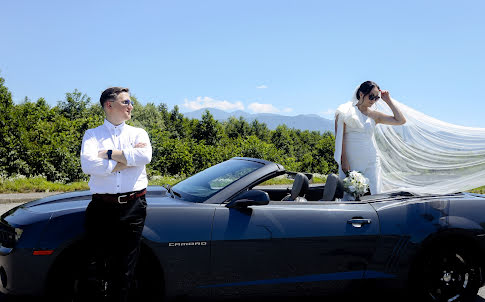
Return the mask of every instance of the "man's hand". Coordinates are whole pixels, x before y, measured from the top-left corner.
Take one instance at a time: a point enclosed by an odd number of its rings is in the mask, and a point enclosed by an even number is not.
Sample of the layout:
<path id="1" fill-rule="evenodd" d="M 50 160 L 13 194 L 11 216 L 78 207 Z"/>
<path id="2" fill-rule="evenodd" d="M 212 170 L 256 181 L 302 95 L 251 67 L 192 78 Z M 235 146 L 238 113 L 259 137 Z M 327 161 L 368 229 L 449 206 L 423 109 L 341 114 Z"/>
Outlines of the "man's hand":
<path id="1" fill-rule="evenodd" d="M 126 165 L 126 159 L 124 155 L 122 150 L 112 150 L 112 160 L 114 160 L 125 165 Z M 107 150 L 100 150 L 98 153 L 98 157 L 102 159 L 108 159 Z M 136 144 L 135 144 L 134 148 L 144 148 L 148 145 L 146 143 L 140 142 Z"/>
<path id="2" fill-rule="evenodd" d="M 113 168 L 112 173 L 117 172 L 123 170 L 130 167 L 128 167 L 128 166 L 122 163 L 118 162 L 114 169 Z"/>
<path id="3" fill-rule="evenodd" d="M 100 150 L 98 153 L 98 157 L 104 159 L 108 159 L 107 150 Z M 142 142 L 138 142 L 134 147 L 135 148 L 143 148 L 147 146 L 147 144 Z M 118 152 L 120 150 L 113 150 L 113 152 L 112 156 L 115 156 L 115 154 L 122 153 L 120 152 L 122 151 Z"/>
<path id="4" fill-rule="evenodd" d="M 107 150 L 102 150 L 98 152 L 98 157 L 104 159 L 108 159 Z"/>

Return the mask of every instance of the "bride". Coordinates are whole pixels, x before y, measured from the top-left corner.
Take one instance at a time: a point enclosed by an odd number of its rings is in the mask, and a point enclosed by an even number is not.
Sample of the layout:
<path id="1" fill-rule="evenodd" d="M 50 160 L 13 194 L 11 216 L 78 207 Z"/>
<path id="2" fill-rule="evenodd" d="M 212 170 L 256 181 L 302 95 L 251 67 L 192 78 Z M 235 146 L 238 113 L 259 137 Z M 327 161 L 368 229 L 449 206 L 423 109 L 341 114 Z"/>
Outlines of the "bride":
<path id="1" fill-rule="evenodd" d="M 342 179 L 346 177 L 346 173 L 352 170 L 359 171 L 369 179 L 369 187 L 371 194 L 377 194 L 381 192 L 381 170 L 375 136 L 375 129 L 377 124 L 392 125 L 402 125 L 406 123 L 406 119 L 402 113 L 391 98 L 389 92 L 385 90 L 381 90 L 377 84 L 371 81 L 366 81 L 359 86 L 354 93 L 351 101 L 340 105 L 336 111 L 335 118 L 335 152 L 334 157 L 339 166 L 339 175 Z M 376 110 L 375 105 L 380 98 L 387 104 L 393 115 L 389 115 Z"/>

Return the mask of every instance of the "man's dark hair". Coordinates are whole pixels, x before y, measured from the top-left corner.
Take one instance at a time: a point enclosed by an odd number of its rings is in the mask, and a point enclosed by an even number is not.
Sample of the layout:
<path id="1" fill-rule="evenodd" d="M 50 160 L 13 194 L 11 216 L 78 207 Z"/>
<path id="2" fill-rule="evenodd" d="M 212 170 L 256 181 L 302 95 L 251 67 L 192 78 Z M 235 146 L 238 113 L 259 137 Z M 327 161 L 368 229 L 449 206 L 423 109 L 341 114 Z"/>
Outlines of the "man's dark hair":
<path id="1" fill-rule="evenodd" d="M 356 93 L 356 97 L 359 101 L 360 99 L 359 92 L 361 92 L 365 95 L 364 96 L 370 93 L 375 86 L 377 89 L 381 89 L 380 88 L 375 82 L 371 81 L 367 81 L 362 83 Z"/>
<path id="2" fill-rule="evenodd" d="M 104 108 L 104 104 L 109 100 L 112 99 L 116 99 L 119 94 L 123 92 L 125 92 L 129 93 L 129 89 L 128 88 L 118 87 L 111 87 L 109 88 L 108 88 L 101 94 L 100 101 L 101 106 Z"/>

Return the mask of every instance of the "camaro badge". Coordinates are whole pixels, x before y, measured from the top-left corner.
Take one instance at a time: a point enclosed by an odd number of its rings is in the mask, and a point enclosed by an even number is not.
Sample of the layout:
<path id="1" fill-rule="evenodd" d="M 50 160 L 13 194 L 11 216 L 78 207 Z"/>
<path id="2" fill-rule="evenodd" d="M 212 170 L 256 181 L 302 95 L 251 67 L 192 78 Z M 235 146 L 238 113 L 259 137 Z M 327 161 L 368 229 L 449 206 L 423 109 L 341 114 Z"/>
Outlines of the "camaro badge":
<path id="1" fill-rule="evenodd" d="M 169 247 L 184 246 L 206 246 L 207 244 L 207 242 L 171 242 L 170 244 L 169 242 Z"/>

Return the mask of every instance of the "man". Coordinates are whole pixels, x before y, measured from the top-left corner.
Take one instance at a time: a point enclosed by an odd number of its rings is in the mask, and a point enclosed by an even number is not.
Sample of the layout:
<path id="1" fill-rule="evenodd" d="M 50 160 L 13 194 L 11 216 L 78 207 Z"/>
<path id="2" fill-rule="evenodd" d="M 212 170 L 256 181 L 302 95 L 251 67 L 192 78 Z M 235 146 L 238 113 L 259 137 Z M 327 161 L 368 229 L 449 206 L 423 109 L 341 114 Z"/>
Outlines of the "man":
<path id="1" fill-rule="evenodd" d="M 140 248 L 141 235 L 144 225 L 146 214 L 146 202 L 145 195 L 148 182 L 145 167 L 151 160 L 152 150 L 148 135 L 145 130 L 126 125 L 125 121 L 130 120 L 133 107 L 128 88 L 112 87 L 107 89 L 101 94 L 100 101 L 105 113 L 106 118 L 103 125 L 86 131 L 83 139 L 81 153 L 81 164 L 83 172 L 90 175 L 89 186 L 92 193 L 92 199 L 86 211 L 86 229 L 89 248 L 95 251 L 98 265 L 98 275 L 105 271 L 104 264 L 108 263 L 109 279 L 113 281 L 107 288 L 108 297 L 114 301 L 126 301 L 131 284 Z"/>

